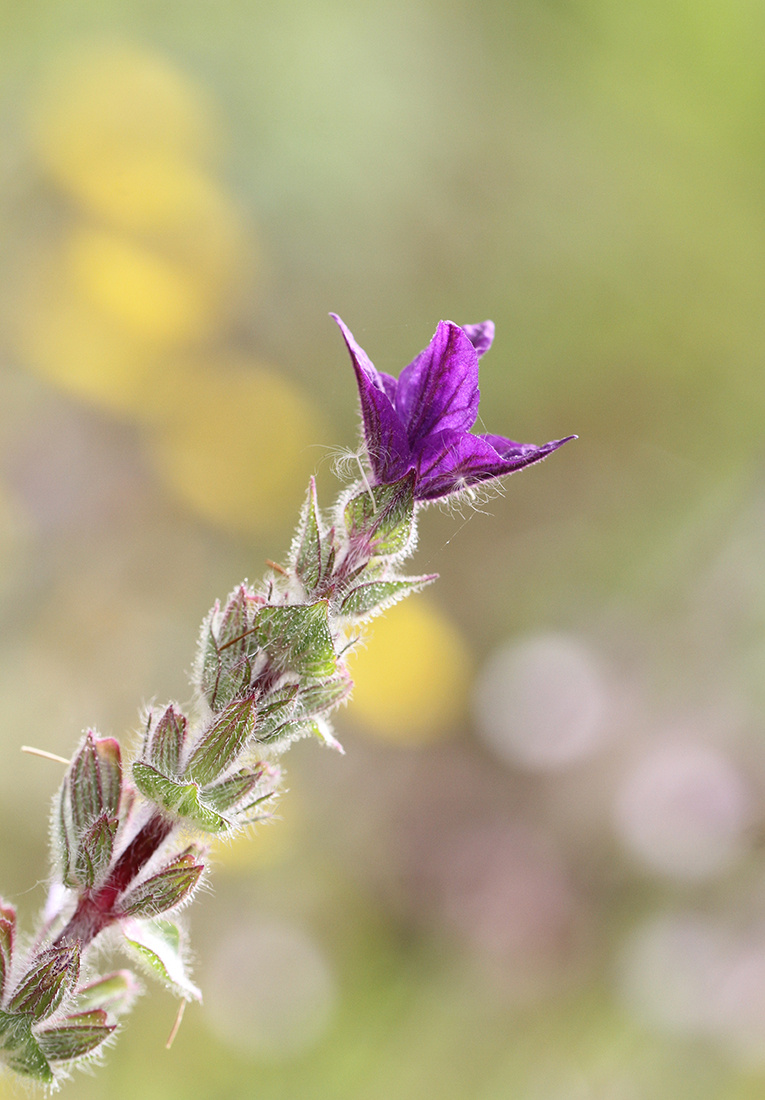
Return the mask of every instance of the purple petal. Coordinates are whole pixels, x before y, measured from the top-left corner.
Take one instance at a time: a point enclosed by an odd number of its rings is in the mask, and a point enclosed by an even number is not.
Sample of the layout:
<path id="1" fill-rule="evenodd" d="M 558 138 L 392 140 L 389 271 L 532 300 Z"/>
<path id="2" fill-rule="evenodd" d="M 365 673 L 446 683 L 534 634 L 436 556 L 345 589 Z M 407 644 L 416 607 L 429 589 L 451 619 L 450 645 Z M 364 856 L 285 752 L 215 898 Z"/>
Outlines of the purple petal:
<path id="1" fill-rule="evenodd" d="M 477 353 L 466 333 L 454 323 L 441 321 L 428 346 L 400 374 L 396 399 L 396 408 L 406 428 L 408 439 L 413 450 L 417 451 L 424 445 L 431 434 L 447 430 L 466 432 L 475 422 L 479 402 Z"/>
<path id="2" fill-rule="evenodd" d="M 336 314 L 330 314 L 338 324 L 348 348 L 356 375 L 360 398 L 366 447 L 376 480 L 382 483 L 394 481 L 403 476 L 411 465 L 411 454 L 404 427 L 392 403 L 396 388 L 396 380 L 378 372 L 343 321 Z"/>
<path id="3" fill-rule="evenodd" d="M 416 492 L 417 500 L 432 500 L 459 492 L 464 488 L 509 474 L 541 460 L 575 436 L 571 436 L 539 446 L 519 443 L 494 435 L 476 435 L 450 431 L 435 434 L 429 439 L 420 456 Z"/>
<path id="4" fill-rule="evenodd" d="M 494 322 L 488 320 L 483 322 L 472 325 L 467 325 L 461 326 L 466 335 L 473 345 L 479 357 L 486 353 L 490 348 L 493 342 L 495 331 L 495 327 Z"/>

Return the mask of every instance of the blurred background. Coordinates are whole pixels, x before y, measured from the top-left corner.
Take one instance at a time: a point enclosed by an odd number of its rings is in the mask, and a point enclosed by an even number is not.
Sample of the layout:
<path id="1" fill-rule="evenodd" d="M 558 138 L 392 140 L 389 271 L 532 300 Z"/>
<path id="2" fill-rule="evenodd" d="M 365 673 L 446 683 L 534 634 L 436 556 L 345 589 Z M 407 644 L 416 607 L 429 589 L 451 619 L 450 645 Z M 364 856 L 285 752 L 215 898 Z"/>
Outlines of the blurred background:
<path id="1" fill-rule="evenodd" d="M 440 584 L 391 612 L 356 659 L 357 697 L 337 722 L 346 758 L 306 742 L 291 750 L 279 821 L 218 852 L 212 887 L 188 915 L 205 1007 L 191 1006 L 172 1051 L 164 1051 L 176 1004 L 156 986 L 138 1005 L 105 1067 L 68 1085 L 71 1097 L 297 1100 L 759 1100 L 765 1093 L 765 477 L 763 354 L 765 350 L 765 8 L 755 0 L 426 0 L 169 3 L 5 0 L 0 12 L 0 887 L 29 929 L 45 895 L 48 803 L 62 776 L 59 764 L 20 755 L 23 742 L 68 756 L 85 725 L 129 739 L 144 703 L 185 698 L 199 621 L 215 599 L 286 552 L 309 474 L 317 470 L 321 503 L 333 501 L 337 453 L 358 446 L 357 399 L 347 354 L 327 311 L 340 312 L 379 368 L 395 374 L 427 343 L 439 319 L 497 322 L 496 346 L 482 362 L 482 429 L 538 443 L 576 431 L 581 439 L 472 507 L 424 513 L 414 572 L 440 572 Z"/>

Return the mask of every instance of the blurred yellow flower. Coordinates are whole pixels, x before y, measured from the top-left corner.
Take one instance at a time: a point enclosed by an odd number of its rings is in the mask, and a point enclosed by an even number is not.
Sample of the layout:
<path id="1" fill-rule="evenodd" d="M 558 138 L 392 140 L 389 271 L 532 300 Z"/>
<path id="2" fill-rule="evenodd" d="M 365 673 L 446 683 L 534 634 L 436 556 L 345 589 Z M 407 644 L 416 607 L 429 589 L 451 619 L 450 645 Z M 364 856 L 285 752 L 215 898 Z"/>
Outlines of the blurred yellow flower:
<path id="1" fill-rule="evenodd" d="M 217 318 L 217 290 L 202 274 L 122 235 L 103 230 L 81 227 L 72 232 L 66 246 L 65 261 L 75 285 L 84 297 L 140 338 L 162 345 L 185 342 L 206 336 L 214 329 Z"/>
<path id="2" fill-rule="evenodd" d="M 18 354 L 26 366 L 76 397 L 112 411 L 132 411 L 145 403 L 152 388 L 152 380 L 160 365 L 160 348 L 143 334 L 130 330 L 112 313 L 107 312 L 77 288 L 60 254 L 46 257 L 33 257 L 28 271 L 20 274 L 14 304 L 8 327 Z"/>
<path id="3" fill-rule="evenodd" d="M 470 675 L 471 659 L 464 641 L 452 623 L 433 605 L 419 597 L 398 605 L 370 625 L 368 642 L 352 657 L 351 672 L 356 686 L 348 709 L 350 714 L 363 728 L 387 740 L 416 743 L 430 741 L 452 731 L 464 712 Z"/>
<path id="4" fill-rule="evenodd" d="M 303 392 L 275 369 L 245 358 L 231 358 L 209 364 L 187 363 L 165 373 L 148 414 L 156 417 L 149 440 L 156 467 L 169 486 L 191 507 L 201 515 L 232 530 L 250 534 L 278 530 L 293 520 L 316 462 L 316 445 L 323 435 L 321 420 Z"/>
<path id="5" fill-rule="evenodd" d="M 60 55 L 51 66 L 31 108 L 30 133 L 39 158 L 55 182 L 75 198 L 89 205 L 93 196 L 94 180 L 107 167 L 123 164 L 127 153 L 138 160 L 148 156 L 207 162 L 217 150 L 220 126 L 210 104 L 197 85 L 159 54 L 127 44 L 92 41 Z"/>

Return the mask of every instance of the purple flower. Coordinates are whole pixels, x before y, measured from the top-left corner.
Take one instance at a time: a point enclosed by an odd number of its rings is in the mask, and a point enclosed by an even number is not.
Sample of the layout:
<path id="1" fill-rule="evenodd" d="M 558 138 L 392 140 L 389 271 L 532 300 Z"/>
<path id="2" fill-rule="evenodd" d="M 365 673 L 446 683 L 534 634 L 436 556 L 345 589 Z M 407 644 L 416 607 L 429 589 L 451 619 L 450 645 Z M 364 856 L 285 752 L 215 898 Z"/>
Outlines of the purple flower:
<path id="1" fill-rule="evenodd" d="M 360 398 L 366 446 L 375 483 L 384 485 L 399 480 L 411 469 L 416 470 L 415 498 L 422 501 L 440 499 L 479 483 L 506 475 L 543 459 L 575 435 L 539 446 L 519 443 L 497 435 L 470 433 L 477 417 L 479 401 L 478 359 L 493 344 L 494 324 L 490 321 L 461 327 L 449 321 L 441 321 L 429 345 L 401 373 L 398 379 L 378 371 L 340 318 L 331 314 L 341 328 L 355 369 Z"/>

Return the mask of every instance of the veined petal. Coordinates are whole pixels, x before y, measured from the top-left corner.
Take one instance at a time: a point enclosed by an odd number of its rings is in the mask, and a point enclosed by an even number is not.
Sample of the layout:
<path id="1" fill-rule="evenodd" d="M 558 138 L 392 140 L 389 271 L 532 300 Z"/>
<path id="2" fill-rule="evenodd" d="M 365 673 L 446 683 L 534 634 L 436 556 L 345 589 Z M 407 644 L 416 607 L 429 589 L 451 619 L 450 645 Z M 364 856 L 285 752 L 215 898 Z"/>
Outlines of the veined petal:
<path id="1" fill-rule="evenodd" d="M 448 430 L 467 432 L 475 423 L 479 401 L 478 376 L 478 355 L 469 337 L 464 330 L 452 322 L 441 321 L 428 346 L 403 370 L 399 379 L 396 397 L 396 409 L 405 427 L 412 450 L 416 453 L 428 442 L 428 436 Z"/>
<path id="2" fill-rule="evenodd" d="M 397 384 L 393 377 L 379 373 L 343 321 L 335 314 L 330 314 L 339 326 L 349 351 L 356 375 L 360 399 L 366 447 L 375 477 L 379 483 L 393 482 L 403 476 L 412 464 L 409 445 L 404 427 L 394 407 Z"/>
<path id="3" fill-rule="evenodd" d="M 541 460 L 575 436 L 571 436 L 539 446 L 519 443 L 494 435 L 473 435 L 462 432 L 441 432 L 431 437 L 420 456 L 416 496 L 418 500 L 433 500 L 455 493 L 470 486 L 509 474 Z"/>
<path id="4" fill-rule="evenodd" d="M 466 335 L 473 345 L 479 357 L 486 353 L 492 345 L 495 333 L 495 326 L 493 321 L 488 320 L 472 325 L 465 325 L 461 326 Z"/>

